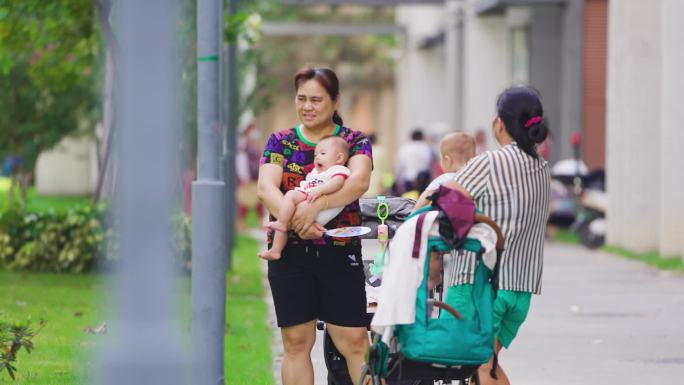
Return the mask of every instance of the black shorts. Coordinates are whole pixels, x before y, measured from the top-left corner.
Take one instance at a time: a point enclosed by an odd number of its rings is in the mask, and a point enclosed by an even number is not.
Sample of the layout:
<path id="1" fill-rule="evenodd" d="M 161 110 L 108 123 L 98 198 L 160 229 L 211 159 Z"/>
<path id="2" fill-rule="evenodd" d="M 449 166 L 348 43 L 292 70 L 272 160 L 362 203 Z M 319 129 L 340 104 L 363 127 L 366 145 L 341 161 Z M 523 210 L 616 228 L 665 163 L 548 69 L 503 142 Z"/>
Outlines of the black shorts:
<path id="1" fill-rule="evenodd" d="M 349 327 L 367 327 L 365 283 L 364 269 L 360 247 L 309 246 L 289 245 L 282 251 L 280 260 L 268 261 L 268 277 L 273 297 L 279 328 L 297 325 L 313 320 L 318 319 L 334 325 Z"/>

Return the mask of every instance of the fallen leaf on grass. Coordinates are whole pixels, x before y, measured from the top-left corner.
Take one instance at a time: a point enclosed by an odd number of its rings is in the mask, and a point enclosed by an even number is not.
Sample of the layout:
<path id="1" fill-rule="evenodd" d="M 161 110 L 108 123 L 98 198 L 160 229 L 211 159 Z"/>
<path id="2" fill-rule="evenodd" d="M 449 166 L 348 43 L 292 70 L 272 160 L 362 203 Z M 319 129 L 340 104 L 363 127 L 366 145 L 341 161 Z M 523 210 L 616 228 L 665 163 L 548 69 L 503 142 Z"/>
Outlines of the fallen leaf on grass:
<path id="1" fill-rule="evenodd" d="M 97 335 L 106 334 L 107 332 L 107 326 L 106 322 L 103 322 L 102 324 L 94 328 L 90 327 L 86 327 L 83 331 L 86 333 L 91 334 L 99 334 Z"/>

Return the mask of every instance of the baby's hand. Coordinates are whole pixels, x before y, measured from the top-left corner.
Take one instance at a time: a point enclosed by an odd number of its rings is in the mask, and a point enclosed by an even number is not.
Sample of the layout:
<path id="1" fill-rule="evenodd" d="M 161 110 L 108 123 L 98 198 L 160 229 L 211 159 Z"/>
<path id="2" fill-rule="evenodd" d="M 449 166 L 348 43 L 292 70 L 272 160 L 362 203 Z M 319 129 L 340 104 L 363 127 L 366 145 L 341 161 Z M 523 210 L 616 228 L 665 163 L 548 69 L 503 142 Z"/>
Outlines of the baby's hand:
<path id="1" fill-rule="evenodd" d="M 308 191 L 307 192 L 307 201 L 310 203 L 314 202 L 314 201 L 320 197 L 320 190 L 316 189 L 318 188 L 314 188 Z"/>

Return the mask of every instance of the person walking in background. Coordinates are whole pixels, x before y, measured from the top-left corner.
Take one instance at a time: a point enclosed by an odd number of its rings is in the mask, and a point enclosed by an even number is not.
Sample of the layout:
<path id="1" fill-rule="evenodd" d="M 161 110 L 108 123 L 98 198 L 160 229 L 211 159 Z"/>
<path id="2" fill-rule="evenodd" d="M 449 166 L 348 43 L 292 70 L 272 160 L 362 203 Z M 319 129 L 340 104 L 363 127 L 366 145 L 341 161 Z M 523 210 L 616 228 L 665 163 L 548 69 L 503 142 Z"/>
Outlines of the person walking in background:
<path id="1" fill-rule="evenodd" d="M 539 156 L 536 147 L 546 139 L 548 133 L 541 101 L 537 92 L 529 87 L 512 87 L 502 92 L 497 101 L 497 114 L 493 122 L 493 134 L 501 148 L 478 155 L 456 174 L 452 181 L 444 182 L 445 186 L 465 191 L 480 210 L 500 225 L 505 238 L 504 252 L 501 256 L 499 275 L 499 288 L 494 305 L 495 356 L 504 347 L 509 347 L 528 314 L 532 294 L 540 294 L 543 258 L 545 228 L 549 207 L 550 169 L 547 161 Z M 472 284 L 475 265 L 475 256 L 470 254 L 458 259 L 452 272 L 445 272 L 446 286 Z M 496 378 L 490 375 L 495 365 L 494 357 L 487 363 L 479 368 L 480 384 L 510 384 L 499 359 L 494 372 Z M 468 303 L 467 292 L 448 289 L 447 294 L 463 295 L 461 303 Z"/>
<path id="2" fill-rule="evenodd" d="M 484 129 L 482 128 L 477 128 L 474 135 L 476 144 L 476 155 L 478 155 L 486 151 L 488 146 L 487 145 L 487 135 Z"/>
<path id="3" fill-rule="evenodd" d="M 421 192 L 425 190 L 428 186 L 430 182 L 430 171 L 420 171 L 417 176 L 414 183 L 412 185 L 412 189 L 401 194 L 402 198 L 410 199 L 416 201 L 420 196 Z"/>
<path id="4" fill-rule="evenodd" d="M 422 172 L 427 173 L 429 181 L 434 155 L 431 146 L 425 139 L 424 132 L 420 129 L 415 129 L 411 135 L 411 140 L 400 147 L 396 155 L 395 163 L 397 187 L 400 193 L 415 190 L 416 182 L 418 175 Z"/>
<path id="5" fill-rule="evenodd" d="M 350 175 L 340 190 L 310 202 L 304 201 L 298 204 L 289 227 L 288 242 L 279 259 L 268 262 L 268 277 L 273 297 L 278 325 L 281 329 L 284 351 L 282 366 L 282 385 L 314 385 L 311 353 L 316 335 L 316 319 L 323 320 L 336 347 L 345 358 L 350 376 L 355 383 L 359 378 L 368 346 L 364 265 L 362 259 L 360 238 L 323 238 L 325 229 L 361 225 L 359 199 L 368 189 L 372 166 L 372 150 L 370 141 L 363 133 L 343 126 L 343 122 L 337 111 L 340 100 L 338 78 L 330 68 L 308 68 L 297 73 L 294 78 L 296 110 L 301 124 L 296 127 L 276 132 L 269 137 L 260 162 L 257 194 L 275 221 L 287 192 L 299 186 L 314 166 L 314 149 L 317 143 L 326 136 L 339 136 L 345 140 L 349 149 L 347 165 Z M 326 207 L 339 207 L 345 208 L 324 227 L 315 222 L 317 215 Z M 273 230 L 267 234 L 271 245 L 273 237 Z"/>
<path id="6" fill-rule="evenodd" d="M 376 134 L 372 134 L 368 135 L 373 147 L 373 169 L 371 175 L 369 187 L 363 197 L 376 197 L 380 195 L 384 195 L 391 187 L 394 182 L 394 176 L 391 170 L 390 159 L 383 144 L 378 144 Z"/>
<path id="7" fill-rule="evenodd" d="M 249 210 L 256 210 L 256 215 L 260 220 L 262 208 L 258 201 L 257 192 L 257 182 L 261 152 L 257 144 L 258 129 L 255 123 L 250 123 L 245 128 L 238 139 L 235 163 L 236 167 L 236 174 L 239 184 L 237 191 L 236 198 L 238 205 L 238 213 L 237 228 L 239 232 L 244 232 L 247 228 L 246 220 Z"/>

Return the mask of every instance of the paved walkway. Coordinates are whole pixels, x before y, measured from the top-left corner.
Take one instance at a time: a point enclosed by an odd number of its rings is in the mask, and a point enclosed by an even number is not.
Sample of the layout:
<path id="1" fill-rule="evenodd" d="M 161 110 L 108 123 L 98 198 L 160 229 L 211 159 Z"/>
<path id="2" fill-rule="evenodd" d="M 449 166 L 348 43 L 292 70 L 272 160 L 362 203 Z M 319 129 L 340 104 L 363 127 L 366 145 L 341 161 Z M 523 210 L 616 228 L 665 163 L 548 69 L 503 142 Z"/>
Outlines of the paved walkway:
<path id="1" fill-rule="evenodd" d="M 618 384 L 622 385 L 665 384 L 683 384 L 684 368 L 684 274 L 657 271 L 638 262 L 599 252 L 592 252 L 578 246 L 550 243 L 546 247 L 543 295 L 534 297 L 530 315 L 510 349 L 502 353 L 501 361 L 512 382 L 517 385 Z M 314 361 L 316 385 L 326 385 L 326 372 L 321 349 L 322 339 L 319 331 L 316 347 L 312 355 Z M 275 384 L 280 384 L 280 365 L 283 349 L 273 315 L 270 321 L 274 328 L 273 356 Z M 269 291 L 266 298 L 272 304 Z"/>

